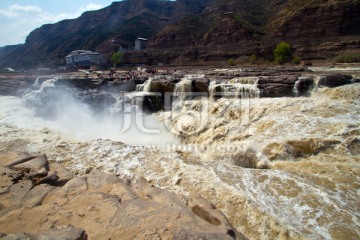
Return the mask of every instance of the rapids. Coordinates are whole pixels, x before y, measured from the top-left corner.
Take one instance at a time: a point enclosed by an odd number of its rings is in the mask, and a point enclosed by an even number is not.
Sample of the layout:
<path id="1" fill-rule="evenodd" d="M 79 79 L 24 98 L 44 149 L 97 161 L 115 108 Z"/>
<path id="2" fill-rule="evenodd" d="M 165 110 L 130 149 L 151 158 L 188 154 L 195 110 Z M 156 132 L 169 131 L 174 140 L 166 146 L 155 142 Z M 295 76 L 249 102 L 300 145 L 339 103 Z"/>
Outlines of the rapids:
<path id="1" fill-rule="evenodd" d="M 313 91 L 310 97 L 286 98 L 256 98 L 256 78 L 234 79 L 235 92 L 244 91 L 251 93 L 249 98 L 242 99 L 226 98 L 215 99 L 199 98 L 188 100 L 180 92 L 187 92 L 189 84 L 186 79 L 175 88 L 179 99 L 172 112 L 162 112 L 152 115 L 142 115 L 127 119 L 122 116 L 97 116 L 80 103 L 74 102 L 61 110 L 57 118 L 46 120 L 36 115 L 34 110 L 26 106 L 26 97 L 35 97 L 34 92 L 22 98 L 0 96 L 0 151 L 25 151 L 46 153 L 50 160 L 60 162 L 79 175 L 100 169 L 128 178 L 138 175 L 144 176 L 151 183 L 164 189 L 188 195 L 200 195 L 214 203 L 216 207 L 223 211 L 233 225 L 250 239 L 358 239 L 360 235 L 360 83 L 334 88 L 320 88 Z M 127 132 L 122 132 L 123 126 L 137 118 L 145 119 L 150 133 L 145 133 L 135 125 L 130 125 Z M 39 86 L 38 93 L 44 90 L 46 86 Z M 147 92 L 148 83 L 141 87 Z M 46 87 L 55 87 L 48 82 Z"/>

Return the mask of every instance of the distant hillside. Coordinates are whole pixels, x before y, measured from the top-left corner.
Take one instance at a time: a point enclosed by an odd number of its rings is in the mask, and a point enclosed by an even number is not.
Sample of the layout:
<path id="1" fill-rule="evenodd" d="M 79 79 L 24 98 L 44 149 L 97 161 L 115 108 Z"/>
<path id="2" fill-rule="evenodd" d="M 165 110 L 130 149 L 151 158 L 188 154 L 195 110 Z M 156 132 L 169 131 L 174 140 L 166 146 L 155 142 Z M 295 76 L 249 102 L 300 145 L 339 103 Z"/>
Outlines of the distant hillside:
<path id="1" fill-rule="evenodd" d="M 201 60 L 218 60 L 236 57 L 255 55 L 266 58 L 270 58 L 274 47 L 279 41 L 287 41 L 292 44 L 294 53 L 305 59 L 327 59 L 332 58 L 341 53 L 360 51 L 360 0 L 226 0 L 181 0 L 173 1 L 151 0 L 127 0 L 119 2 L 115 2 L 108 7 L 97 11 L 87 12 L 77 19 L 62 21 L 58 23 L 45 25 L 33 31 L 27 38 L 25 44 L 0 51 L 0 66 L 13 67 L 51 66 L 64 64 L 64 57 L 74 49 L 83 49 L 99 51 L 109 55 L 120 46 L 132 46 L 136 37 L 150 38 L 148 53 L 132 53 L 127 56 L 127 60 L 131 62 L 163 62 L 167 63 L 182 59 L 186 61 Z"/>
<path id="2" fill-rule="evenodd" d="M 9 52 L 7 56 L 0 56 L 0 66 L 7 66 L 18 67 L 63 65 L 65 56 L 73 50 L 79 49 L 96 50 L 102 50 L 106 52 L 110 52 L 114 51 L 121 45 L 125 46 L 132 45 L 137 36 L 148 38 L 152 37 L 160 30 L 168 24 L 188 15 L 197 14 L 203 10 L 205 4 L 212 0 L 179 0 L 175 2 L 170 1 L 150 0 L 126 0 L 119 2 L 114 2 L 109 7 L 96 11 L 86 12 L 76 19 L 68 20 L 64 20 L 55 24 L 47 24 L 31 32 L 22 46 Z M 112 40 L 116 40 L 114 45 Z"/>
<path id="3" fill-rule="evenodd" d="M 281 41 L 289 41 L 297 54 L 305 59 L 326 59 L 335 57 L 337 54 L 349 51 L 360 51 L 360 0 L 306 0 L 302 1 L 294 0 L 233 0 L 225 1 L 217 0 L 206 7 L 203 12 L 195 17 L 188 17 L 175 24 L 167 26 L 151 40 L 150 47 L 154 49 L 168 49 L 172 47 L 192 47 L 197 49 L 191 51 L 198 55 L 200 59 L 205 60 L 228 57 L 239 57 L 243 55 L 260 55 L 266 57 L 270 56 L 275 45 Z"/>

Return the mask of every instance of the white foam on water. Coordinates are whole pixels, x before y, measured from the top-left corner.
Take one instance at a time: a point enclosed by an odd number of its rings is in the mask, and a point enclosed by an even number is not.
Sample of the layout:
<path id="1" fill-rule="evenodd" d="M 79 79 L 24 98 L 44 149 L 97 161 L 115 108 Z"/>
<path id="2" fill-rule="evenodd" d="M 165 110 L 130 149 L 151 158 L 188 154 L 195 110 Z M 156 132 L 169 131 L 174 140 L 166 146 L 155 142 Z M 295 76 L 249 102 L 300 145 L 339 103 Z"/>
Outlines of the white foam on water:
<path id="1" fill-rule="evenodd" d="M 360 67 L 332 67 L 321 66 L 317 67 L 309 67 L 310 70 L 314 72 L 347 72 L 360 71 Z"/>
<path id="2" fill-rule="evenodd" d="M 21 98 L 12 96 L 0 96 L 0 123 L 3 124 L 13 125 L 19 128 L 33 129 L 40 130 L 46 128 L 54 128 L 54 123 L 47 121 L 42 118 L 37 116 L 34 110 L 26 107 L 25 104 Z"/>
<path id="3" fill-rule="evenodd" d="M 209 122 L 203 130 L 185 139 L 186 143 L 203 144 L 212 143 L 215 149 L 197 153 L 182 151 L 176 151 L 165 153 L 149 146 L 129 146 L 116 141 L 139 143 L 146 139 L 150 144 L 157 143 L 157 139 L 147 138 L 131 128 L 125 140 L 119 139 L 121 128 L 116 118 L 93 117 L 82 105 L 67 110 L 69 117 L 61 120 L 60 126 L 48 125 L 56 123 L 35 116 L 34 111 L 23 106 L 20 98 L 12 97 L 0 97 L 0 131 L 6 135 L 6 140 L 25 139 L 31 148 L 45 153 L 52 159 L 64 162 L 68 167 L 80 172 L 89 167 L 112 172 L 125 177 L 140 175 L 159 186 L 178 193 L 193 195 L 200 195 L 215 203 L 226 215 L 231 217 L 231 223 L 252 239 L 270 239 L 275 236 L 280 238 L 279 228 L 285 231 L 287 237 L 310 239 L 332 239 L 337 237 L 336 232 L 340 231 L 343 236 L 360 236 L 359 191 L 356 187 L 360 180 L 356 175 L 359 169 L 358 161 L 359 157 L 350 153 L 346 148 L 349 141 L 358 136 L 360 121 L 360 106 L 356 97 L 359 90 L 358 84 L 334 89 L 320 89 L 309 98 L 246 99 L 246 105 L 243 100 L 220 99 L 216 101 L 208 100 L 209 108 L 205 108 Z M 335 142 L 334 149 L 324 150 L 299 157 L 291 155 L 291 150 L 280 162 L 277 158 L 268 164 L 279 168 L 266 170 L 244 168 L 234 165 L 231 161 L 232 152 L 217 152 L 215 147 L 221 144 L 245 146 L 238 158 L 245 158 L 245 151 L 250 148 L 258 159 L 269 157 L 263 149 L 270 146 L 270 150 L 285 149 L 290 148 L 289 141 L 300 143 L 300 148 L 312 139 L 315 143 L 330 140 Z M 199 112 L 205 99 L 186 101 L 179 107 L 174 109 L 179 114 L 189 112 Z M 186 123 L 189 128 L 196 125 L 195 121 L 180 118 L 180 124 Z M 165 123 L 167 118 L 174 117 L 174 113 L 158 113 Z M 54 131 L 61 131 L 67 136 L 74 136 L 70 140 L 57 136 Z M 174 126 L 178 123 L 173 118 L 166 122 Z M 50 127 L 52 131 L 41 132 L 43 126 Z M 136 118 L 129 107 L 127 116 Z M 165 135 L 160 135 L 159 141 L 167 142 Z M 242 85 L 251 84 L 244 80 L 240 80 Z M 87 139 L 82 142 L 75 141 L 78 138 Z M 101 140 L 97 138 L 108 138 L 111 140 Z M 53 87 L 50 81 L 45 84 Z M 155 120 L 154 127 L 159 123 Z M 277 225 L 269 220 L 274 220 Z"/>
<path id="4" fill-rule="evenodd" d="M 137 107 L 132 107 L 129 109 L 121 109 L 124 111 L 117 114 L 106 114 L 100 115 L 91 110 L 89 106 L 77 100 L 65 91 L 58 90 L 55 84 L 58 79 L 54 78 L 43 82 L 37 91 L 30 89 L 24 95 L 22 99 L 15 97 L 7 97 L 1 96 L 1 101 L 0 120 L 4 123 L 11 124 L 21 128 L 35 128 L 39 129 L 46 128 L 50 128 L 60 132 L 69 138 L 82 141 L 88 141 L 98 139 L 109 139 L 115 141 L 121 141 L 129 144 L 148 145 L 148 144 L 165 146 L 168 144 L 178 143 L 166 130 L 164 126 L 156 120 L 153 116 L 143 113 L 141 109 Z M 48 90 L 55 90 L 59 101 L 52 107 L 55 114 L 49 121 L 36 116 L 35 111 L 29 106 L 41 107 L 42 98 Z"/>
<path id="5" fill-rule="evenodd" d="M 350 192 L 352 201 L 345 202 L 341 193 L 324 188 L 297 176 L 279 171 L 268 170 L 266 171 L 246 169 L 224 164 L 218 166 L 216 169 L 218 176 L 230 185 L 240 191 L 263 210 L 271 215 L 283 225 L 291 225 L 296 231 L 304 233 L 307 232 L 307 236 L 315 238 L 332 239 L 330 231 L 332 225 L 344 225 L 340 218 L 351 218 L 356 216 L 357 220 L 355 220 L 350 227 L 356 230 L 360 215 L 356 209 L 355 192 Z"/>

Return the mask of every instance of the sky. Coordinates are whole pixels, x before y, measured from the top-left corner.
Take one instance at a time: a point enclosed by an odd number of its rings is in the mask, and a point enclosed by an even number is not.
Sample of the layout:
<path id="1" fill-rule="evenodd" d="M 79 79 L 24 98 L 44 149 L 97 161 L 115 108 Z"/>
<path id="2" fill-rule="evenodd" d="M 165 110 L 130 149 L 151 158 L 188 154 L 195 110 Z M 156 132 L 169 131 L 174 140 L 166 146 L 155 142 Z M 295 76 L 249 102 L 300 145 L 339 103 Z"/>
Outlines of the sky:
<path id="1" fill-rule="evenodd" d="M 109 6 L 112 2 L 118 0 L 0 0 L 0 47 L 7 45 L 12 45 L 22 43 L 24 43 L 27 35 L 33 30 L 47 23 L 54 23 L 64 19 L 70 19 L 79 17 L 85 11 L 97 10 Z"/>

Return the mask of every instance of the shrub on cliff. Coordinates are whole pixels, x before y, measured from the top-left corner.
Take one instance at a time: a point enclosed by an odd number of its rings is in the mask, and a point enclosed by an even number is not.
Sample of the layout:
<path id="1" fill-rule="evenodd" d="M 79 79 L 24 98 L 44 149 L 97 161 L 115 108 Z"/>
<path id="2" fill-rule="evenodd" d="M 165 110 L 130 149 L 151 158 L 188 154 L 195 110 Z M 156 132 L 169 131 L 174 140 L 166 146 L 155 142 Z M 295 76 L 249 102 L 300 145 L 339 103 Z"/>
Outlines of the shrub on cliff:
<path id="1" fill-rule="evenodd" d="M 113 63 L 114 67 L 115 67 L 122 63 L 123 61 L 123 54 L 121 53 L 114 53 L 111 57 L 111 62 Z"/>
<path id="2" fill-rule="evenodd" d="M 295 56 L 292 58 L 292 63 L 295 64 L 300 64 L 301 63 L 301 59 L 299 57 Z"/>
<path id="3" fill-rule="evenodd" d="M 235 60 L 233 58 L 229 58 L 231 59 L 227 59 L 229 60 L 227 61 L 229 66 L 235 66 Z"/>
<path id="4" fill-rule="evenodd" d="M 257 56 L 254 54 L 251 55 L 249 61 L 250 59 L 250 63 L 255 64 L 257 61 Z"/>
<path id="5" fill-rule="evenodd" d="M 282 64 L 286 62 L 289 58 L 290 57 L 290 53 L 291 47 L 289 43 L 285 42 L 280 42 L 282 43 L 279 43 L 274 51 L 274 53 L 275 61 L 280 64 Z"/>
<path id="6" fill-rule="evenodd" d="M 336 57 L 335 61 L 339 63 L 349 63 L 360 62 L 360 54 L 347 54 L 345 55 L 340 55 L 337 57 Z"/>

